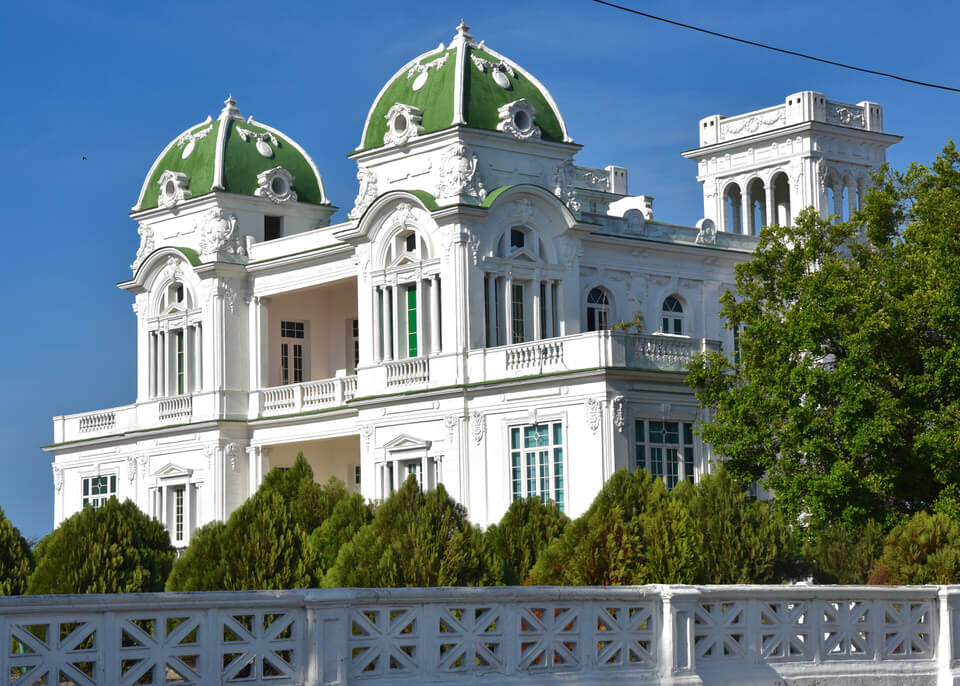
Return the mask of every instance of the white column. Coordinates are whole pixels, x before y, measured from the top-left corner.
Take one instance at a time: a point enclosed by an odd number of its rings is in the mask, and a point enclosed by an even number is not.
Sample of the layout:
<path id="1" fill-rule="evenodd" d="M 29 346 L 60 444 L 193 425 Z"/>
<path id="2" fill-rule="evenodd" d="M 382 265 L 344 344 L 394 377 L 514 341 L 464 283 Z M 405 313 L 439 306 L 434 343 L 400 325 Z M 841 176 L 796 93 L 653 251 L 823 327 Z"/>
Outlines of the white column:
<path id="1" fill-rule="evenodd" d="M 425 492 L 429 489 L 428 460 L 426 452 L 421 456 L 421 465 L 420 480 L 421 490 Z"/>
<path id="2" fill-rule="evenodd" d="M 156 379 L 156 340 L 157 336 L 156 332 L 149 332 L 148 347 L 148 394 L 151 399 L 157 396 Z"/>
<path id="3" fill-rule="evenodd" d="M 184 394 L 190 394 L 192 391 L 193 375 L 191 371 L 192 357 L 191 353 L 192 349 L 192 342 L 191 327 L 185 322 L 181 331 L 183 351 Z"/>
<path id="4" fill-rule="evenodd" d="M 440 279 L 438 273 L 432 276 L 430 288 L 430 300 L 431 304 L 430 323 L 430 338 L 431 354 L 440 354 L 441 348 L 440 290 Z"/>
<path id="5" fill-rule="evenodd" d="M 426 320 L 424 316 L 424 289 L 425 279 L 419 279 L 416 281 L 415 302 L 416 311 L 415 314 L 415 319 L 417 330 L 417 356 L 422 356 L 426 355 L 426 347 L 425 328 L 424 324 Z"/>
<path id="6" fill-rule="evenodd" d="M 765 215 L 765 225 L 771 225 L 777 222 L 777 213 L 774 198 L 774 193 L 773 182 L 772 181 L 765 186 L 765 204 L 766 208 Z"/>
<path id="7" fill-rule="evenodd" d="M 847 219 L 852 218 L 857 209 L 856 205 L 857 195 L 857 190 L 855 185 L 846 187 L 847 193 L 847 198 L 848 210 Z"/>
<path id="8" fill-rule="evenodd" d="M 840 183 L 833 187 L 834 202 L 834 206 L 832 209 L 832 213 L 837 215 L 841 220 L 843 215 L 842 206 L 842 199 L 843 187 Z"/>
<path id="9" fill-rule="evenodd" d="M 563 285 L 562 281 L 558 280 L 556 286 L 556 297 L 557 321 L 556 334 L 563 337 L 566 333 L 566 324 L 565 315 Z"/>
<path id="10" fill-rule="evenodd" d="M 750 235 L 750 218 L 752 214 L 752 205 L 748 187 L 745 187 L 741 194 L 741 234 Z"/>
<path id="11" fill-rule="evenodd" d="M 547 338 L 551 338 L 555 336 L 554 324 L 553 301 L 553 289 L 554 281 L 549 279 L 546 283 L 546 334 Z"/>
<path id="12" fill-rule="evenodd" d="M 505 345 L 511 345 L 513 340 L 512 329 L 512 310 L 511 303 L 512 279 L 509 277 L 504 277 L 504 315 L 505 324 L 504 328 L 505 334 Z"/>
<path id="13" fill-rule="evenodd" d="M 403 350 L 400 322 L 402 321 L 400 318 L 401 288 L 398 284 L 391 287 L 392 291 L 392 325 L 393 359 L 401 359 L 404 355 L 401 354 Z"/>
<path id="14" fill-rule="evenodd" d="M 533 341 L 541 340 L 542 327 L 541 318 L 541 281 L 536 279 L 531 282 L 533 293 L 532 301 L 533 311 L 532 321 L 533 325 Z"/>
<path id="15" fill-rule="evenodd" d="M 373 290 L 373 304 L 372 313 L 374 344 L 373 359 L 375 363 L 380 363 L 383 358 L 382 347 L 383 343 L 382 338 L 382 317 L 381 306 L 382 286 L 375 286 Z"/>
<path id="16" fill-rule="evenodd" d="M 200 392 L 203 390 L 202 363 L 202 332 L 201 325 L 198 321 L 194 326 L 194 392 Z"/>
<path id="17" fill-rule="evenodd" d="M 159 397 L 165 397 L 167 388 L 166 367 L 166 354 L 167 350 L 166 341 L 166 332 L 160 331 L 158 334 L 158 340 L 157 371 L 158 379 L 157 388 Z"/>
<path id="18" fill-rule="evenodd" d="M 393 360 L 393 337 L 391 307 L 391 292 L 389 286 L 382 286 L 382 298 L 381 302 L 382 310 L 381 314 L 383 331 L 383 360 L 388 361 Z"/>
<path id="19" fill-rule="evenodd" d="M 487 305 L 486 310 L 487 322 L 487 344 L 489 348 L 497 345 L 496 334 L 496 290 L 495 285 L 496 277 L 492 274 L 485 274 L 486 301 Z"/>

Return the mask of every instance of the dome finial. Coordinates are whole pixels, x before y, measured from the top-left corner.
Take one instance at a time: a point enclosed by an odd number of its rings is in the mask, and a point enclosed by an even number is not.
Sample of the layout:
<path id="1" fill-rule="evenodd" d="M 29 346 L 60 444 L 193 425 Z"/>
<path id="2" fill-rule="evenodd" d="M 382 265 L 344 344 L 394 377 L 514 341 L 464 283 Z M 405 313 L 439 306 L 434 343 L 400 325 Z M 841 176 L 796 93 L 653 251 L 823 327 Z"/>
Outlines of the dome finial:
<path id="1" fill-rule="evenodd" d="M 462 37 L 468 39 L 473 38 L 468 32 L 470 28 L 465 22 L 465 21 L 462 17 L 460 24 L 456 28 L 458 37 Z"/>
<path id="2" fill-rule="evenodd" d="M 224 102 L 224 107 L 221 112 L 220 118 L 229 119 L 229 118 L 236 119 L 242 119 L 243 118 L 239 110 L 236 106 L 236 101 L 232 96 L 232 92 Z"/>

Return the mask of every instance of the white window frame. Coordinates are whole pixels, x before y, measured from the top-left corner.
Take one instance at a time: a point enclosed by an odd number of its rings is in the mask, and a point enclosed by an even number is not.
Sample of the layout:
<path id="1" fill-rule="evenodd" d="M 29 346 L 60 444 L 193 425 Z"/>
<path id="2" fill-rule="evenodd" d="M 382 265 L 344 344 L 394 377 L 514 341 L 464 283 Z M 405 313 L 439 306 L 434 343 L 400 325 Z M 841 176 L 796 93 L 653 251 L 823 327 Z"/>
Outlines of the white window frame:
<path id="1" fill-rule="evenodd" d="M 655 419 L 638 417 L 634 421 L 634 432 L 632 470 L 643 468 L 664 482 L 668 489 L 673 489 L 681 480 L 696 481 L 697 469 L 697 453 L 695 436 L 693 430 L 694 422 L 689 420 L 668 418 Z M 677 425 L 677 442 L 665 441 L 664 433 L 669 425 Z M 650 425 L 657 425 L 658 432 L 654 434 L 654 428 Z M 672 467 L 677 467 L 674 474 Z"/>
<path id="2" fill-rule="evenodd" d="M 681 297 L 674 293 L 670 293 L 661 300 L 660 315 L 660 333 L 665 334 L 679 336 L 689 336 L 688 323 L 688 314 L 687 310 L 688 306 Z M 680 312 L 665 309 L 667 302 L 671 298 L 677 302 L 681 308 Z M 676 332 L 677 324 L 679 324 L 680 331 Z"/>
<path id="3" fill-rule="evenodd" d="M 81 508 L 89 504 L 96 509 L 103 506 L 111 497 L 118 497 L 118 477 L 117 472 L 110 472 L 102 474 L 94 474 L 87 476 L 81 476 Z M 107 492 L 103 493 L 93 494 L 94 480 L 105 480 Z"/>
<path id="4" fill-rule="evenodd" d="M 282 319 L 280 323 L 279 348 L 279 385 L 290 385 L 304 382 L 310 380 L 309 369 L 309 327 L 307 321 L 288 319 Z M 284 335 L 286 324 L 302 325 L 303 338 Z M 301 346 L 301 378 L 297 381 L 296 376 L 294 346 Z M 284 345 L 288 346 L 287 379 L 284 379 Z"/>
<path id="5" fill-rule="evenodd" d="M 561 511 L 565 511 L 568 499 L 567 457 L 568 431 L 566 422 L 561 418 L 538 418 L 536 423 L 515 423 L 506 425 L 508 490 L 510 502 L 527 497 L 540 497 L 544 502 L 555 501 Z M 539 427 L 547 427 L 546 444 L 529 446 L 525 443 L 529 435 L 527 429 L 535 430 Z M 561 440 L 556 442 L 556 432 L 559 427 Z M 533 439 L 538 440 L 535 433 Z"/>

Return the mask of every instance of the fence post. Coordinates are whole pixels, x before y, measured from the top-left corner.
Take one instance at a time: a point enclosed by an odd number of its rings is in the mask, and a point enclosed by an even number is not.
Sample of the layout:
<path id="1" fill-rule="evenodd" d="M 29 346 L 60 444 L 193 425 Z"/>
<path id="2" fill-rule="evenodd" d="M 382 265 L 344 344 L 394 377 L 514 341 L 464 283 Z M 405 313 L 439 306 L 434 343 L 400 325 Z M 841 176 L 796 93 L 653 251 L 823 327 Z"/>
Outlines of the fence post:
<path id="1" fill-rule="evenodd" d="M 948 586 L 940 586 L 938 593 L 938 608 L 939 612 L 938 623 L 939 627 L 936 650 L 937 662 L 938 686 L 953 686 L 955 682 L 953 677 L 952 668 L 954 653 L 954 628 L 953 613 L 950 606 L 951 592 L 952 588 Z"/>
<path id="2" fill-rule="evenodd" d="M 660 591 L 662 614 L 658 658 L 660 682 L 666 684 L 673 683 L 675 675 L 694 675 L 696 668 L 693 627 L 696 605 L 700 595 L 700 590 L 694 587 L 672 586 L 661 586 Z"/>

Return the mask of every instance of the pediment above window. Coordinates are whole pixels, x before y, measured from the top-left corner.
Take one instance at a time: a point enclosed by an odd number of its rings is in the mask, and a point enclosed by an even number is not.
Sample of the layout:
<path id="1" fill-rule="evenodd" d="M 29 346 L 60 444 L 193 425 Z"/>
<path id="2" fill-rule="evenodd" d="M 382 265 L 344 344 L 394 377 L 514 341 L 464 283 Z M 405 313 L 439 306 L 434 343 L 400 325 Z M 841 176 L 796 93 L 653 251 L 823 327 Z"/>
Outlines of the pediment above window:
<path id="1" fill-rule="evenodd" d="M 173 463 L 169 463 L 162 467 L 153 474 L 154 477 L 161 479 L 190 478 L 193 472 L 194 471 Z"/>
<path id="2" fill-rule="evenodd" d="M 402 434 L 384 445 L 383 448 L 388 452 L 393 453 L 411 451 L 418 451 L 423 452 L 430 449 L 432 442 L 428 440 L 415 437 L 406 434 Z"/>

